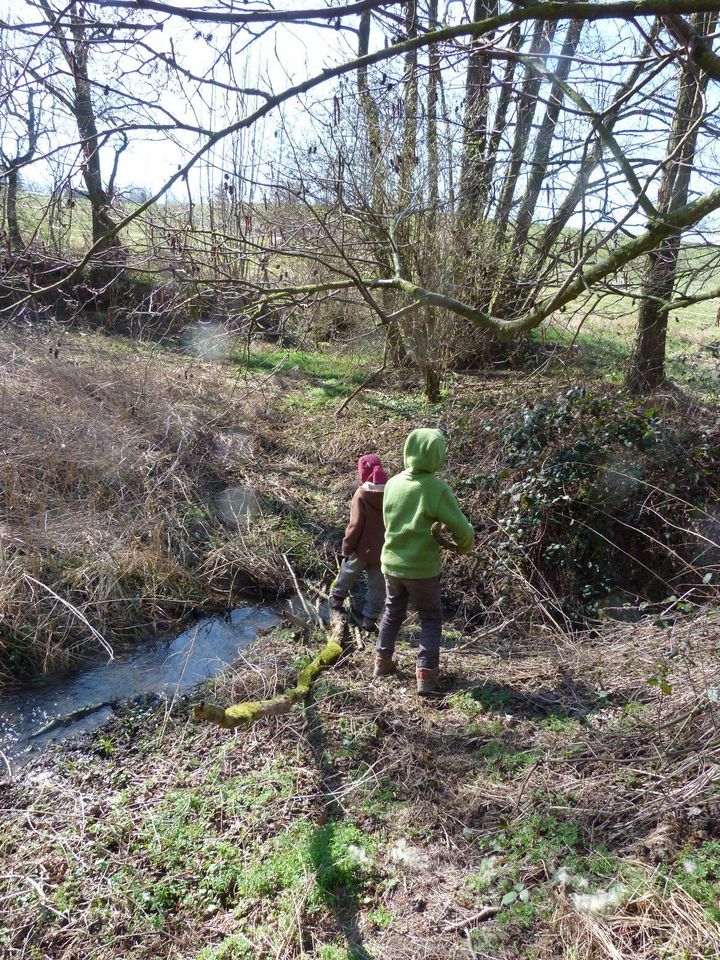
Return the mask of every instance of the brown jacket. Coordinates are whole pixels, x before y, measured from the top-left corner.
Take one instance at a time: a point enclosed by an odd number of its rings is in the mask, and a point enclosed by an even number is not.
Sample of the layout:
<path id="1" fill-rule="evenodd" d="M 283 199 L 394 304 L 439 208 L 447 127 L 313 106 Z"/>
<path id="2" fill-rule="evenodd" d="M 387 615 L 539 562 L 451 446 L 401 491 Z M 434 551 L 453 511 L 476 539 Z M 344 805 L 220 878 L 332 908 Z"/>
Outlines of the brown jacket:
<path id="1" fill-rule="evenodd" d="M 350 519 L 345 532 L 341 550 L 343 556 L 357 555 L 369 565 L 379 565 L 384 538 L 383 507 L 383 490 L 370 490 L 361 485 L 356 491 L 352 501 Z"/>

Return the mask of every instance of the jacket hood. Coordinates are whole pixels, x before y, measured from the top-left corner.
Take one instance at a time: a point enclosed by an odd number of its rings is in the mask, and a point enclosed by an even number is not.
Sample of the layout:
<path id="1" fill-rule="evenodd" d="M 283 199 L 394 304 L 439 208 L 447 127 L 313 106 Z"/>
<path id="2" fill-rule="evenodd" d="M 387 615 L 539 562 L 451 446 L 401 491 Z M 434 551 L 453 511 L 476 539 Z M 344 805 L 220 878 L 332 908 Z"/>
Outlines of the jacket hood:
<path id="1" fill-rule="evenodd" d="M 446 444 L 444 436 L 440 430 L 427 428 L 421 428 L 412 431 L 407 438 L 404 449 L 404 462 L 406 469 L 413 473 L 436 473 L 445 462 Z"/>

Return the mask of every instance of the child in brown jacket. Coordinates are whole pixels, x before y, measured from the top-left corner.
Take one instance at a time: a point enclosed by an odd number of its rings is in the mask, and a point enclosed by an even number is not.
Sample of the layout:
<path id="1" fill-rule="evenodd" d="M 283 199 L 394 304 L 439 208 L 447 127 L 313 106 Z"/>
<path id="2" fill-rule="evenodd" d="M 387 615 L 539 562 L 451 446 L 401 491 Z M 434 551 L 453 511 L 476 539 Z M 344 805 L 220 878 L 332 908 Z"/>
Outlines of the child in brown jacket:
<path id="1" fill-rule="evenodd" d="M 339 574 L 333 586 L 330 602 L 331 609 L 340 610 L 358 577 L 363 571 L 367 572 L 368 585 L 363 610 L 362 628 L 371 632 L 377 629 L 377 622 L 385 602 L 385 579 L 380 567 L 380 560 L 384 539 L 383 508 L 383 495 L 387 476 L 378 457 L 374 455 L 365 455 L 358 460 L 358 473 L 360 484 L 352 500 L 350 520 L 346 529 L 341 549 L 343 560 Z"/>

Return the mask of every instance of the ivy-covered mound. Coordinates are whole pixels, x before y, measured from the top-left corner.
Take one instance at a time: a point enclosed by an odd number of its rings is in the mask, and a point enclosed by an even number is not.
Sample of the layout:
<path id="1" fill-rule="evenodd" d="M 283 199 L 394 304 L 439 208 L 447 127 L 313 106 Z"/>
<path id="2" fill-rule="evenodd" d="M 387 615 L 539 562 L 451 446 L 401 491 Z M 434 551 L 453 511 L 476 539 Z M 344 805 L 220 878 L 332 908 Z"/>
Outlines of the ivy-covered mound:
<path id="1" fill-rule="evenodd" d="M 484 530 L 485 561 L 481 566 L 480 598 L 514 611 L 530 595 L 555 621 L 586 622 L 613 607 L 620 616 L 666 611 L 683 612 L 708 598 L 720 572 L 720 420 L 716 414 L 676 396 L 656 398 L 653 406 L 618 391 L 600 393 L 574 387 L 559 395 L 519 408 L 506 409 L 482 430 L 489 440 L 486 450 L 478 450 L 478 436 L 461 444 L 463 459 L 476 465 L 473 473 L 457 478 L 464 501 L 474 501 L 474 519 Z"/>

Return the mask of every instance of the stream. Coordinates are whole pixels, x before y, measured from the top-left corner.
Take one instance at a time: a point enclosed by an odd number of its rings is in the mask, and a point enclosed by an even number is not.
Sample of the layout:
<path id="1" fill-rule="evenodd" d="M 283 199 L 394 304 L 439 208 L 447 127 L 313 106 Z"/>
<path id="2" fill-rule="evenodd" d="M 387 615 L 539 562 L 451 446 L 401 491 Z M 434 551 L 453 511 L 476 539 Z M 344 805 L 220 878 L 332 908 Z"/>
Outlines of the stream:
<path id="1" fill-rule="evenodd" d="M 275 625 L 279 619 L 279 613 L 270 607 L 258 605 L 235 609 L 229 615 L 201 620 L 171 641 L 154 639 L 141 646 L 118 652 L 113 660 L 93 663 L 69 675 L 52 678 L 41 684 L 11 690 L 0 696 L 0 779 L 9 771 L 24 764 L 50 743 L 56 743 L 97 729 L 109 719 L 119 702 L 147 694 L 171 697 L 214 676 L 254 641 L 260 630 Z"/>

